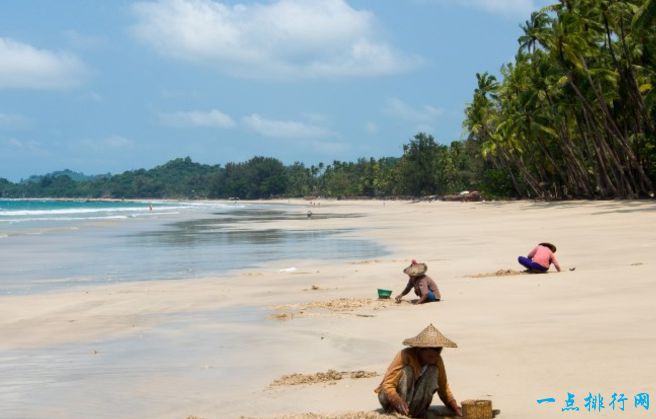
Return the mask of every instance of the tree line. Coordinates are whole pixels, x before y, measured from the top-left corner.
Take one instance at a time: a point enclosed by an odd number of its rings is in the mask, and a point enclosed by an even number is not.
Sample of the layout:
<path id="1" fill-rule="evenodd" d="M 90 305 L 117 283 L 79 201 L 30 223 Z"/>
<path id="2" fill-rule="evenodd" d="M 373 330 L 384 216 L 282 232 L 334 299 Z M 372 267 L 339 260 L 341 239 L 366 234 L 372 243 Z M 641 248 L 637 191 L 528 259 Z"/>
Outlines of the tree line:
<path id="1" fill-rule="evenodd" d="M 484 186 L 476 172 L 481 168 L 475 164 L 475 150 L 467 146 L 470 141 L 453 143 L 449 146 L 440 144 L 430 135 L 421 132 L 404 145 L 402 157 L 361 158 L 354 162 L 333 161 L 332 163 L 307 166 L 299 161 L 286 166 L 279 159 L 257 156 L 245 162 L 209 165 L 193 162 L 189 157 L 175 159 L 149 170 L 142 169 L 114 175 L 72 176 L 73 172 L 67 171 L 41 176 L 33 176 L 24 181 L 14 183 L 0 178 L 0 197 L 11 198 L 53 197 L 120 199 L 124 198 L 245 199 L 259 199 L 277 197 L 297 197 L 320 196 L 337 198 L 346 197 L 379 197 L 441 195 Z M 488 188 L 489 194 L 496 194 L 498 189 Z"/>

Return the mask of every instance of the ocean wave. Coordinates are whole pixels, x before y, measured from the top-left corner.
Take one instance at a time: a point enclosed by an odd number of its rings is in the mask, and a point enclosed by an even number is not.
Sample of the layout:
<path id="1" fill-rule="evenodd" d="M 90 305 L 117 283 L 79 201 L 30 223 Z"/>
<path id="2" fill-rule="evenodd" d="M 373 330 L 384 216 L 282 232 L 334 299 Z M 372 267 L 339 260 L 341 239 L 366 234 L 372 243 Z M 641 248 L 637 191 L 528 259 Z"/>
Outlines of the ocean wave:
<path id="1" fill-rule="evenodd" d="M 167 211 L 185 209 L 205 209 L 210 208 L 223 209 L 238 208 L 244 205 L 240 205 L 212 202 L 197 202 L 181 201 L 174 203 L 167 201 L 152 201 L 152 203 L 144 202 L 138 202 L 144 206 L 138 205 L 120 206 L 114 207 L 110 206 L 90 207 L 84 207 L 84 203 L 77 207 L 44 209 L 45 208 L 33 209 L 22 208 L 18 209 L 0 208 L 0 217 L 13 216 L 63 215 L 74 214 L 84 214 L 122 212 L 133 212 L 137 213 L 144 212 L 149 212 L 149 204 L 153 205 L 152 211 L 156 213 Z"/>
<path id="2" fill-rule="evenodd" d="M 0 218 L 0 224 L 5 223 L 11 224 L 28 222 L 51 221 L 76 221 L 99 220 L 122 219 L 145 217 L 154 217 L 164 215 L 176 215 L 180 214 L 180 211 L 173 211 L 161 212 L 151 212 L 122 215 L 93 216 L 81 217 L 66 217 L 62 216 L 54 217 L 39 217 L 17 218 Z"/>
<path id="3" fill-rule="evenodd" d="M 20 210 L 16 210 L 0 211 L 0 216 L 23 216 L 46 215 L 57 215 L 80 214 L 84 214 L 122 212 L 145 212 L 149 211 L 147 207 L 121 207 L 113 208 L 104 207 L 100 208 L 77 208 L 37 210 L 28 210 L 24 209 Z M 159 207 L 153 208 L 153 211 L 172 210 L 179 209 L 179 206 L 169 206 L 167 207 Z"/>
<path id="4" fill-rule="evenodd" d="M 115 215 L 111 216 L 87 217 L 41 217 L 31 218 L 9 219 L 0 219 L 0 222 L 6 222 L 11 224 L 16 223 L 28 222 L 41 221 L 77 221 L 92 220 L 115 219 L 123 219 L 132 218 L 128 215 Z"/>

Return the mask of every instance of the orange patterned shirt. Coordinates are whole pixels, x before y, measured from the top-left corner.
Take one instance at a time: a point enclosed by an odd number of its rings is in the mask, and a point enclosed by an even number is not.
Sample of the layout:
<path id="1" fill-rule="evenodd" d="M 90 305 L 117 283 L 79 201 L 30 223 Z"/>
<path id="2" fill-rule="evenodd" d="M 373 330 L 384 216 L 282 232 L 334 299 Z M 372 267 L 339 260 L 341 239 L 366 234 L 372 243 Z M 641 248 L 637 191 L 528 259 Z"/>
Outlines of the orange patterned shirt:
<path id="1" fill-rule="evenodd" d="M 418 356 L 418 348 L 411 347 L 404 349 L 397 354 L 389 366 L 381 383 L 374 391 L 378 393 L 384 390 L 390 402 L 394 404 L 399 403 L 401 399 L 396 389 L 401 378 L 401 373 L 403 368 L 408 365 L 412 367 L 415 373 L 415 377 L 419 377 L 422 370 Z M 440 355 L 436 364 L 438 371 L 438 394 L 443 403 L 448 406 L 452 402 L 456 402 L 448 384 L 444 363 Z"/>

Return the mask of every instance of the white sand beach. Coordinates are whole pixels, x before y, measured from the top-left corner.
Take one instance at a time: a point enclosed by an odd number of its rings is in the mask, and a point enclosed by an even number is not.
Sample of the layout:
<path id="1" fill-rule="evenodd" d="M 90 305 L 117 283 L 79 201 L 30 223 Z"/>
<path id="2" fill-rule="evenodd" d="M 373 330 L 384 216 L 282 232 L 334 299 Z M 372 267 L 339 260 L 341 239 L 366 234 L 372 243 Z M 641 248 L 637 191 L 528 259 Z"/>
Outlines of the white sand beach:
<path id="1" fill-rule="evenodd" d="M 656 205 L 653 201 L 539 202 L 489 202 L 325 201 L 311 208 L 313 213 L 359 213 L 363 217 L 262 222 L 240 227 L 261 229 L 358 228 L 353 234 L 383 243 L 392 253 L 378 259 L 355 261 L 282 260 L 261 269 L 241 271 L 223 278 L 141 282 L 107 286 L 92 286 L 36 295 L 0 297 L 0 352 L 6 369 L 24 353 L 52 353 L 52 366 L 64 347 L 67 355 L 98 367 L 98 377 L 76 377 L 66 398 L 34 394 L 24 411 L 25 396 L 11 393 L 12 383 L 5 383 L 4 408 L 31 417 L 195 418 L 363 417 L 379 408 L 374 390 L 404 338 L 414 336 L 431 322 L 460 347 L 442 351 L 450 384 L 457 399 L 490 399 L 503 418 L 560 418 L 568 392 L 575 394 L 579 414 L 601 417 L 648 417 L 655 408 L 634 407 L 633 395 L 645 392 L 656 398 L 656 342 L 654 301 L 656 297 Z M 419 306 L 377 300 L 376 288 L 403 289 L 407 279 L 401 272 L 412 258 L 428 263 L 428 273 L 439 285 L 444 301 Z M 136 359 L 154 359 L 151 369 L 110 374 L 117 340 L 128 346 L 155 334 L 178 349 L 169 352 L 164 345 L 153 345 L 151 354 L 135 354 Z M 504 270 L 521 271 L 516 259 L 542 240 L 557 244 L 562 273 L 508 275 Z M 270 385 L 287 374 L 315 374 L 335 370 L 342 379 L 308 379 L 298 384 Z M 588 413 L 583 400 L 590 393 L 604 396 L 605 409 Z M 609 403 L 613 392 L 627 395 L 626 412 L 611 409 Z M 139 400 L 139 409 L 125 408 L 125 402 Z M 536 399 L 554 397 L 557 402 L 538 404 Z M 225 342 L 217 344 L 213 336 L 224 336 Z M 176 368 L 166 367 L 175 355 Z M 240 321 L 242 311 L 252 321 Z M 215 313 L 237 313 L 225 318 Z M 351 378 L 350 373 L 359 371 L 360 378 Z"/>

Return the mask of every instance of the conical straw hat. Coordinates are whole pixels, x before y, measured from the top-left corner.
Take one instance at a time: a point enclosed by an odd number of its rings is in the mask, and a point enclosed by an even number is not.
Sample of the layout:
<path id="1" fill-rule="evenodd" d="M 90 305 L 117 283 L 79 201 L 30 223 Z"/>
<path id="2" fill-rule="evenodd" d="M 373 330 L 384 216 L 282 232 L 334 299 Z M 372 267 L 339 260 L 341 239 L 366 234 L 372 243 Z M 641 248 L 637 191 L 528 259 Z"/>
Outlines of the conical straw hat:
<path id="1" fill-rule="evenodd" d="M 403 270 L 403 272 L 411 277 L 415 277 L 423 275 L 427 270 L 427 265 L 424 263 L 417 263 L 417 262 L 413 260 L 411 264 Z"/>
<path id="2" fill-rule="evenodd" d="M 446 347 L 453 348 L 457 348 L 457 344 L 444 336 L 431 324 L 430 324 L 416 336 L 411 338 L 405 339 L 402 343 L 407 346 L 423 348 Z"/>

